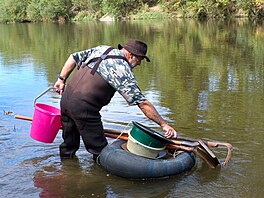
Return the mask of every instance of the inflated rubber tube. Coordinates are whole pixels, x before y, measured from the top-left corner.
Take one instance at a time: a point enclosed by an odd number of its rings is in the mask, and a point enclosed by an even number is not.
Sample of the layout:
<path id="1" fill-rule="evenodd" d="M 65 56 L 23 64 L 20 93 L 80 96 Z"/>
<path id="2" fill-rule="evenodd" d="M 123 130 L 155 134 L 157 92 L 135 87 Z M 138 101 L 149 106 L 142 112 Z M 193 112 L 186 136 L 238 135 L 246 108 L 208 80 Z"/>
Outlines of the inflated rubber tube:
<path id="1" fill-rule="evenodd" d="M 121 146 L 126 141 L 118 140 L 112 144 L 105 147 L 102 151 L 99 157 L 100 163 L 102 167 L 112 174 L 118 176 L 126 178 L 137 179 L 155 178 L 171 176 L 179 174 L 187 171 L 191 169 L 195 164 L 195 155 L 192 153 L 183 152 L 176 156 L 176 158 L 164 159 L 151 159 L 139 156 L 131 153 L 122 149 Z"/>

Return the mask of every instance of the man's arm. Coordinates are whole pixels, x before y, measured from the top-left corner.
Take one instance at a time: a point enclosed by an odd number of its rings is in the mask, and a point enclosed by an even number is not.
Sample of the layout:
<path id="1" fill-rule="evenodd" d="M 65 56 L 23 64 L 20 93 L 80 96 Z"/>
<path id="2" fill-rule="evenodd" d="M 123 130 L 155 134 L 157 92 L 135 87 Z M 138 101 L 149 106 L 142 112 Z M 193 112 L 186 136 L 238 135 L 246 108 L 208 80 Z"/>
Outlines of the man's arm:
<path id="1" fill-rule="evenodd" d="M 68 77 L 75 67 L 76 65 L 76 63 L 72 55 L 69 56 L 69 57 L 62 68 L 57 81 L 54 86 L 55 87 L 59 89 L 60 91 L 60 93 L 61 95 L 63 91 L 65 86 L 65 82 Z"/>
<path id="2" fill-rule="evenodd" d="M 169 138 L 175 136 L 173 137 L 177 137 L 177 133 L 172 127 L 167 124 L 157 111 L 155 107 L 147 100 L 144 101 L 137 105 L 141 110 L 148 118 L 152 120 L 158 124 L 162 127 L 165 132 L 166 130 L 165 137 Z"/>

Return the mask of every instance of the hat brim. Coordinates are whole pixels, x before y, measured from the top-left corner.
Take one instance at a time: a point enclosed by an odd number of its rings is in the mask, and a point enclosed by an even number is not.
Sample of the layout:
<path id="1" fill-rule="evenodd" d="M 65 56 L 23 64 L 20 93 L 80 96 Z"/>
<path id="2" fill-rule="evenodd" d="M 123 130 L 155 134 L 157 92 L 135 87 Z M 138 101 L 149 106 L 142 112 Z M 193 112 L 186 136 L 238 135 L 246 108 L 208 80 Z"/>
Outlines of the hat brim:
<path id="1" fill-rule="evenodd" d="M 150 59 L 145 55 L 133 53 L 135 55 L 140 56 L 146 59 L 147 62 L 150 62 Z M 120 51 L 123 47 L 124 48 L 120 43 L 119 45 L 118 43 L 118 48 Z M 130 52 L 134 50 L 132 50 L 128 49 L 130 48 L 125 48 L 126 49 Z"/>

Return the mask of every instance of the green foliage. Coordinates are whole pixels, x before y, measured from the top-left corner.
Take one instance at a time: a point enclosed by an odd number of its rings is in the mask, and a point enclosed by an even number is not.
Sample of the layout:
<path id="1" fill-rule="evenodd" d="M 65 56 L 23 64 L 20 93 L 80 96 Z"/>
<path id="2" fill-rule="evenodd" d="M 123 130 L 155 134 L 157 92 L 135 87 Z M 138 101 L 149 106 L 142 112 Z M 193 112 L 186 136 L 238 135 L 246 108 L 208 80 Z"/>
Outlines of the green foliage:
<path id="1" fill-rule="evenodd" d="M 264 9 L 263 0 L 251 0 L 247 1 L 243 0 L 22 0 L 0 0 L 0 5 L 1 9 L 0 16 L 0 21 L 20 22 L 31 21 L 62 21 L 74 19 L 75 20 L 88 20 L 97 19 L 105 15 L 111 15 L 117 18 L 123 17 L 140 19 L 159 18 L 167 18 L 167 13 L 178 17 L 216 18 L 224 18 L 242 16 L 248 16 L 252 18 L 256 17 L 260 18 L 264 18 Z M 150 10 L 149 7 L 158 6 L 165 9 L 162 11 Z"/>
<path id="2" fill-rule="evenodd" d="M 27 9 L 28 15 L 29 18 L 33 21 L 38 21 L 42 20 L 43 16 L 42 12 L 42 8 L 45 7 L 44 1 L 35 0 L 31 0 L 31 1 Z"/>
<path id="3" fill-rule="evenodd" d="M 130 16 L 131 19 L 138 20 L 142 20 L 157 19 L 168 19 L 169 17 L 169 15 L 165 13 L 157 12 L 148 12 L 146 13 L 139 13 L 135 15 Z"/>
<path id="4" fill-rule="evenodd" d="M 72 0 L 73 9 L 77 11 L 84 11 L 97 12 L 100 8 L 102 1 L 103 0 Z"/>
<path id="5" fill-rule="evenodd" d="M 73 20 L 76 21 L 80 21 L 84 22 L 94 20 L 97 18 L 96 15 L 97 14 L 92 14 L 86 11 L 80 11 L 74 18 Z"/>
<path id="6" fill-rule="evenodd" d="M 103 0 L 102 3 L 102 7 L 103 13 L 115 15 L 113 16 L 127 16 L 135 10 L 140 8 L 142 5 L 142 1 L 138 0 Z"/>
<path id="7" fill-rule="evenodd" d="M 188 0 L 164 0 L 163 3 L 168 12 L 173 13 L 178 16 L 184 17 L 213 18 L 225 18 L 235 16 L 244 16 L 246 15 L 263 17 L 263 11 L 264 7 L 263 4 L 263 0 L 252 0 L 248 1 L 242 0 Z"/>
<path id="8" fill-rule="evenodd" d="M 31 0 L 27 10 L 28 14 L 30 20 L 35 21 L 35 20 L 39 21 L 40 20 L 44 21 L 55 20 L 59 20 L 60 16 L 61 17 L 66 19 L 69 18 L 71 4 L 71 0 Z"/>
<path id="9" fill-rule="evenodd" d="M 250 1 L 248 5 L 248 9 L 249 7 L 248 11 L 250 16 L 253 17 L 264 18 L 264 4 L 263 0 L 256 0 L 254 1 Z"/>
<path id="10" fill-rule="evenodd" d="M 164 12 L 159 8 L 160 9 L 155 9 L 151 10 L 148 5 L 145 4 L 141 9 L 142 10 L 140 10 L 134 14 L 130 15 L 129 18 L 132 19 L 138 20 L 139 19 L 147 20 L 152 19 L 166 19 L 167 17 L 167 19 L 171 16 L 168 13 Z"/>
<path id="11" fill-rule="evenodd" d="M 32 21 L 41 21 L 52 20 L 50 21 L 59 20 L 60 18 L 67 19 L 70 17 L 71 0 L 22 0 L 24 1 L 18 0 L 0 0 L 0 4 L 2 11 L 0 20 L 5 21 L 15 22 Z"/>
<path id="12" fill-rule="evenodd" d="M 73 7 L 72 8 L 74 16 L 74 20 L 77 21 L 87 21 L 94 20 L 101 17 L 103 15 L 101 7 L 102 1 L 103 0 L 73 0 L 72 3 Z"/>
<path id="13" fill-rule="evenodd" d="M 26 11 L 29 0 L 19 1 L 21 0 L 2 0 L 0 4 L 1 6 L 1 10 L 2 14 L 0 15 L 2 18 L 2 20 L 11 21 L 15 21 L 22 22 L 26 20 L 27 18 L 27 13 Z"/>

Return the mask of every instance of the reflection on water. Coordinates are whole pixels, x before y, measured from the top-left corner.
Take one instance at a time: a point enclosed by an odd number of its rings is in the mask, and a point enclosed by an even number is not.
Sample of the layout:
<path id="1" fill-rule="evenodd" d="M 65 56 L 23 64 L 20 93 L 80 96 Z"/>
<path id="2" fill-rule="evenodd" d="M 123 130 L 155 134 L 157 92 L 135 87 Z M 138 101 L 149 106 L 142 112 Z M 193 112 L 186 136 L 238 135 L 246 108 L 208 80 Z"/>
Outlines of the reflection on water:
<path id="1" fill-rule="evenodd" d="M 123 179 L 110 175 L 101 168 L 91 161 L 87 160 L 81 160 L 80 157 L 74 158 L 76 159 L 63 161 L 59 164 L 55 164 L 52 166 L 43 166 L 42 169 L 34 173 L 34 186 L 41 189 L 40 196 L 43 197 L 61 197 L 69 195 L 71 197 L 89 197 L 93 196 L 98 197 L 161 197 L 168 194 L 171 188 L 175 187 L 174 180 L 169 179 L 171 178 L 156 180 L 140 181 Z M 189 175 L 187 174 L 179 176 L 179 178 L 187 177 Z M 161 181 L 163 185 L 159 185 Z M 163 187 L 167 185 L 167 189 Z M 40 161 L 38 162 L 44 164 L 44 163 Z M 45 161 L 47 160 L 43 159 L 41 160 Z"/>
<path id="2" fill-rule="evenodd" d="M 264 65 L 264 25 L 241 20 L 224 22 L 218 21 L 199 22 L 191 20 L 176 20 L 174 21 L 150 21 L 111 23 L 65 24 L 0 24 L 0 126 L 0 143 L 1 159 L 0 188 L 2 197 L 146 197 L 224 197 L 259 197 L 263 191 L 262 185 L 264 157 L 262 152 L 264 123 L 262 119 L 264 114 L 264 101 L 263 97 L 264 77 L 263 69 Z M 144 63 L 134 70 L 141 90 L 156 107 L 163 117 L 184 136 L 229 142 L 234 148 L 231 163 L 224 169 L 209 169 L 207 165 L 197 157 L 197 165 L 189 172 L 175 177 L 141 181 L 129 180 L 113 176 L 94 163 L 90 154 L 85 151 L 83 144 L 78 152 L 76 159 L 62 161 L 59 157 L 58 147 L 62 140 L 60 132 L 52 144 L 41 143 L 29 138 L 30 122 L 13 119 L 14 114 L 33 116 L 33 101 L 36 96 L 48 87 L 53 85 L 62 66 L 71 52 L 102 44 L 117 46 L 117 44 L 126 42 L 127 38 L 138 38 L 147 42 L 149 46 L 148 54 L 152 63 Z M 148 120 L 137 107 L 129 107 L 121 96 L 116 94 L 110 104 L 102 110 L 102 116 L 105 126 L 110 128 L 127 129 L 133 120 L 143 123 L 161 131 L 156 124 Z M 38 101 L 58 107 L 60 98 L 56 93 L 48 92 Z M 222 162 L 227 154 L 224 148 L 211 148 Z"/>

